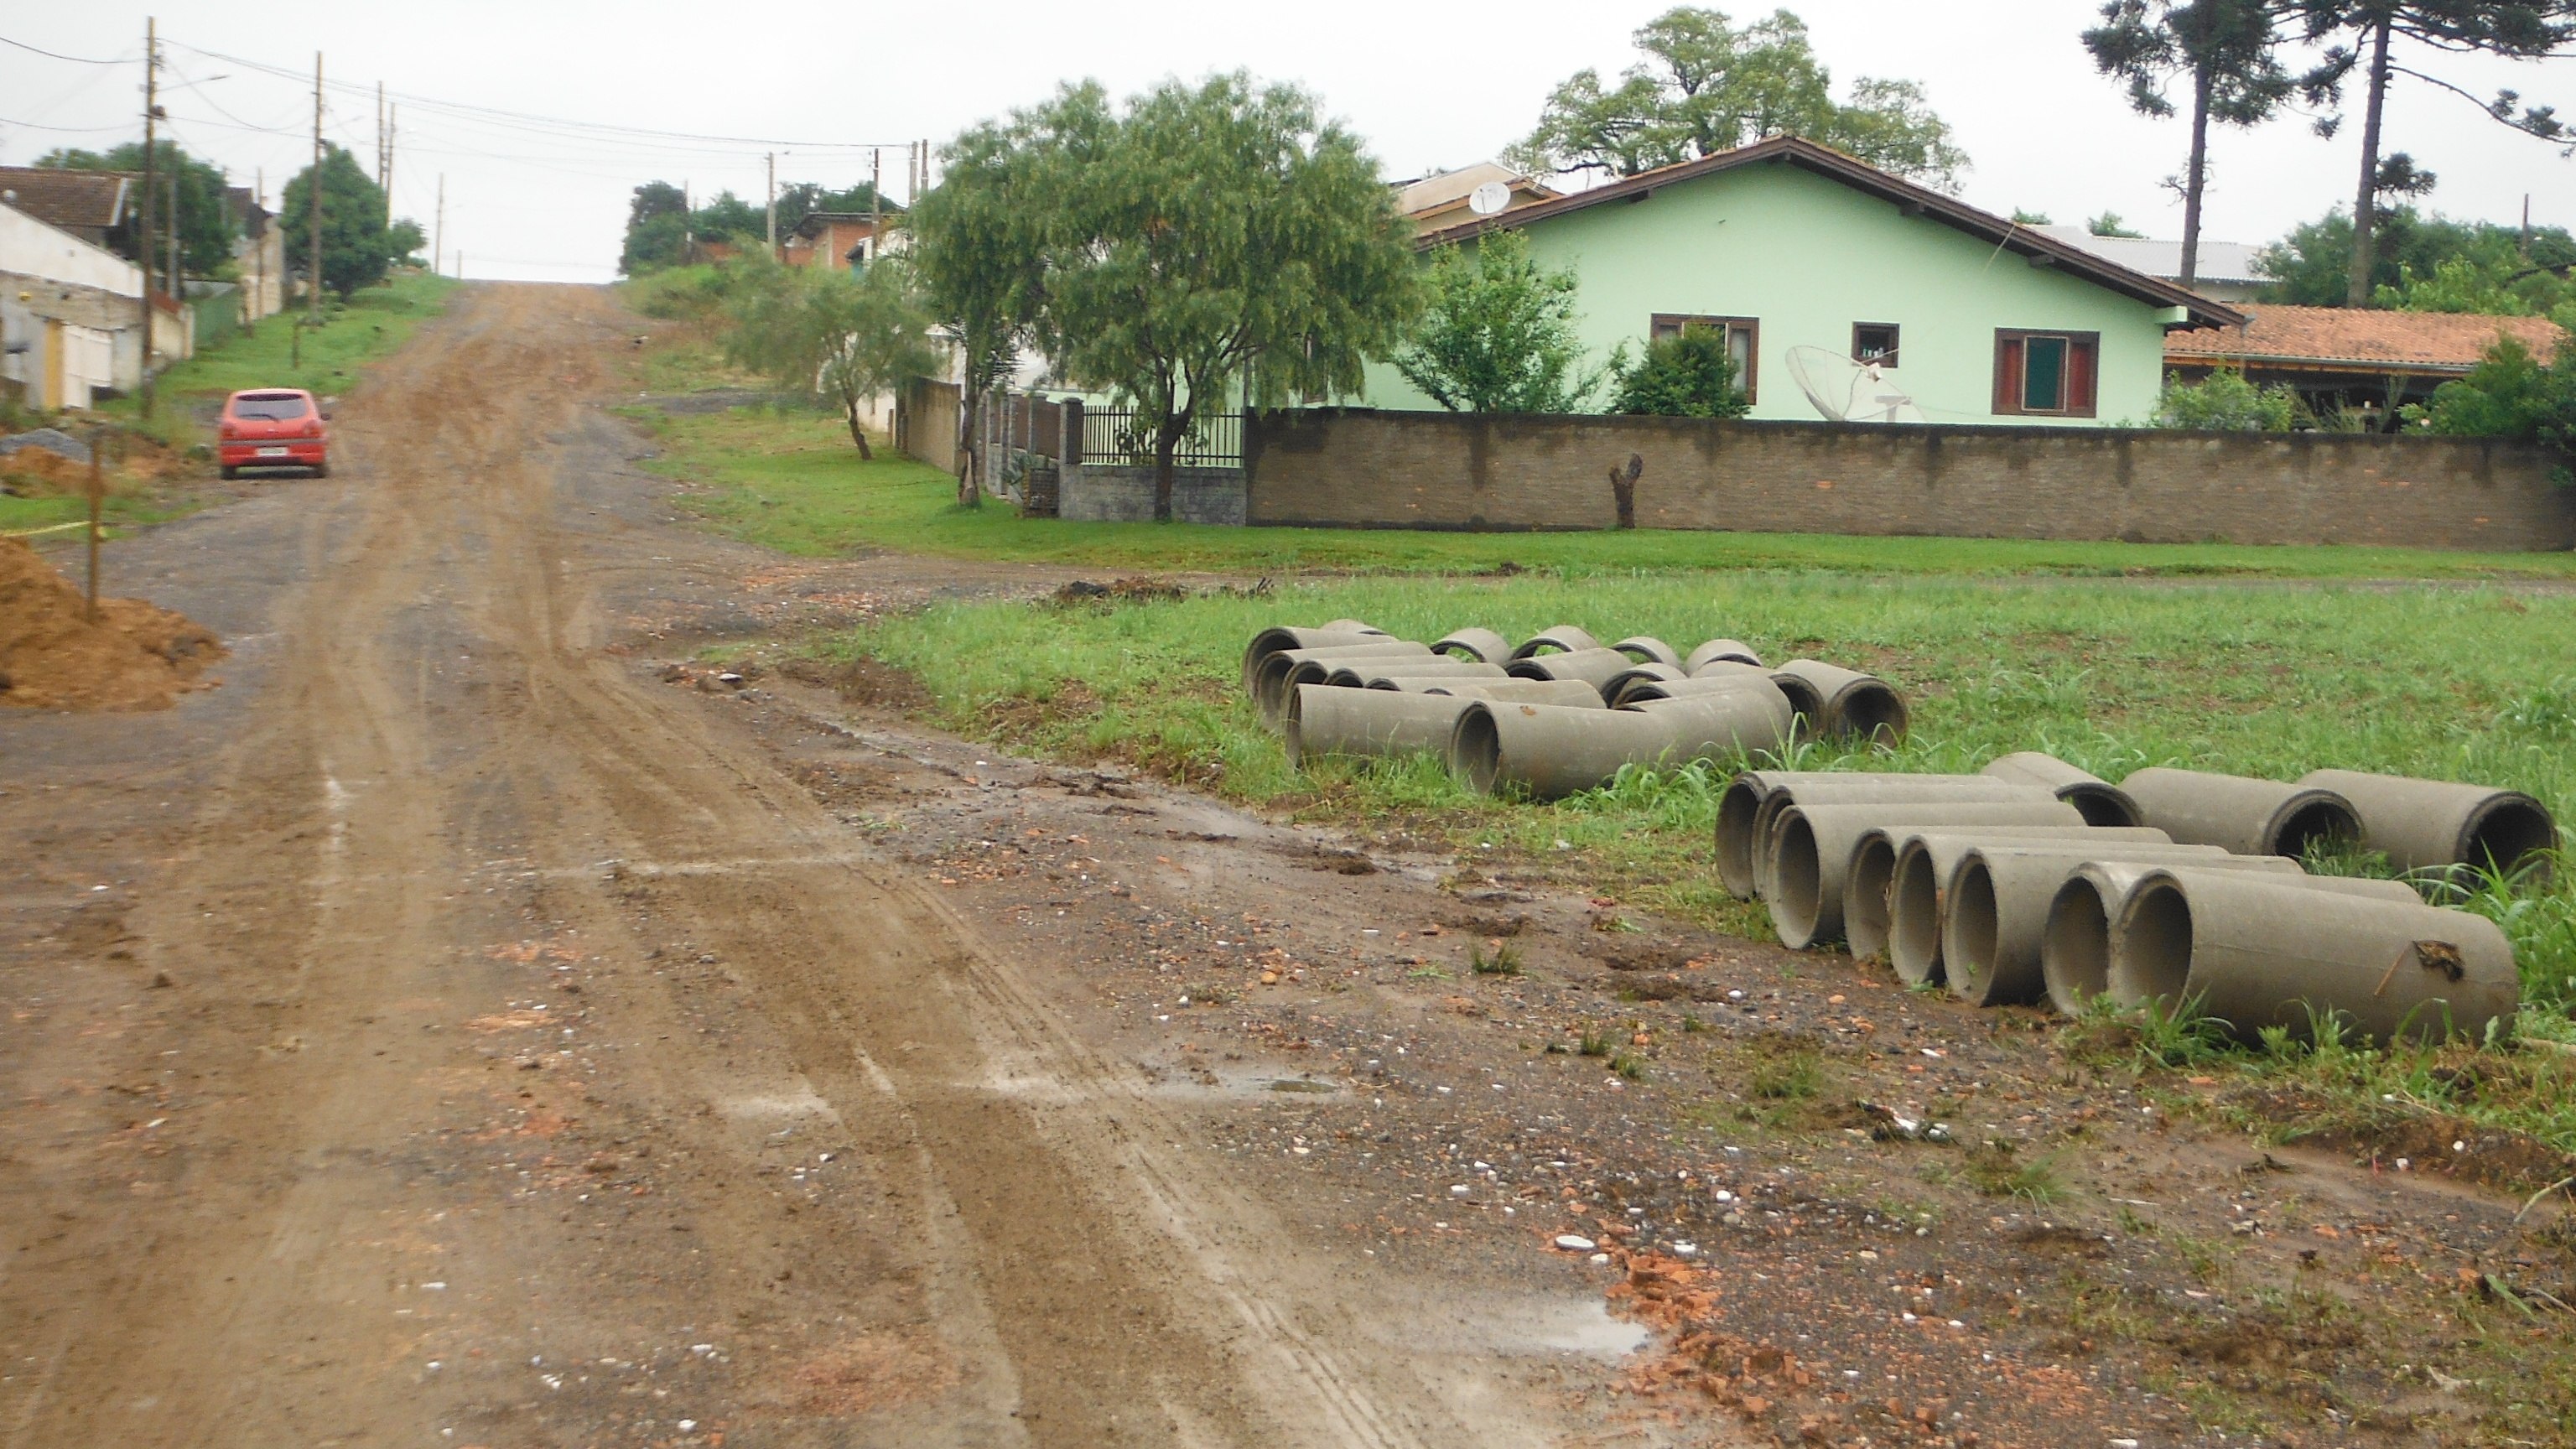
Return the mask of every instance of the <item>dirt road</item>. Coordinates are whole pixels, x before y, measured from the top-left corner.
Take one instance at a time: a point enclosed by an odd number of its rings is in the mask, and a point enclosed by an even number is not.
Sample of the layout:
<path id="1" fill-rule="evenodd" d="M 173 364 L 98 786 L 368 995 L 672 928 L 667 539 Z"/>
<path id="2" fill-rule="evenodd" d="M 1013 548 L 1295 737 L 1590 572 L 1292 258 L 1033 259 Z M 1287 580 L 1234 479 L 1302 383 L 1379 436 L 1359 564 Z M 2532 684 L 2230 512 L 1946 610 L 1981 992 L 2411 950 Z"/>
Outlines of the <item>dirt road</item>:
<path id="1" fill-rule="evenodd" d="M 704 585 L 714 545 L 660 517 L 656 488 L 624 467 L 634 435 L 601 411 L 625 332 L 603 293 L 482 287 L 343 404 L 334 481 L 286 485 L 129 556 L 125 583 L 218 624 L 238 651 L 225 691 L 162 717 L 21 718 L 0 726 L 11 1014 L 0 1152 L 0 1444 L 1540 1444 L 1598 1418 L 1566 1385 L 1604 1380 L 1622 1335 L 1603 1318 L 1514 1346 L 1438 1326 L 1488 1314 L 1458 1288 L 1388 1270 L 1259 1202 L 1175 1107 L 967 919 L 784 772 L 776 755 L 698 696 L 655 684 L 627 653 Z"/>

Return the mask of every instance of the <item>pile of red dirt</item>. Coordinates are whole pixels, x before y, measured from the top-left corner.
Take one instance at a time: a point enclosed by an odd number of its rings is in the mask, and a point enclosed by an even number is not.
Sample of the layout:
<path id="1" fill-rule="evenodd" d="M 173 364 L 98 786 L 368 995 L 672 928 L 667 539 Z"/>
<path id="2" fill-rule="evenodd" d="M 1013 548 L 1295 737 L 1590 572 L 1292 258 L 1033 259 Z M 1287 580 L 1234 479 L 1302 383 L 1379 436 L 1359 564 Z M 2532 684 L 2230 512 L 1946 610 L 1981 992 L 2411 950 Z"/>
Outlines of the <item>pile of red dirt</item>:
<path id="1" fill-rule="evenodd" d="M 227 653 L 213 633 L 183 616 L 133 599 L 102 599 L 97 622 L 87 619 L 84 595 L 23 541 L 0 538 L 0 706 L 92 710 L 142 710 L 168 707 L 180 692 L 206 686 L 201 673 Z"/>

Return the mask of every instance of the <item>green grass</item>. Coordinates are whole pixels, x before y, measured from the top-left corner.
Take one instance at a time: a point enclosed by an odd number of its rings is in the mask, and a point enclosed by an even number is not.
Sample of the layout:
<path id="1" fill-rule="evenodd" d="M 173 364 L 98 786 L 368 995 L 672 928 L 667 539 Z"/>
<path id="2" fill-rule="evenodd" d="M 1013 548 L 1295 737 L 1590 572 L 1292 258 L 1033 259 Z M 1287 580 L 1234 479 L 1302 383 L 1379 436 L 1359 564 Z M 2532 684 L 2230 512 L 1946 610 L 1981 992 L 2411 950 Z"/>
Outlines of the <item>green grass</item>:
<path id="1" fill-rule="evenodd" d="M 1403 573 L 1486 573 L 1502 567 L 1573 574 L 1758 569 L 1924 574 L 2293 578 L 2564 578 L 2576 576 L 2576 554 L 2458 554 L 2404 549 L 2167 545 L 1660 531 L 1490 534 L 1088 523 L 1021 518 L 1008 506 L 959 509 L 948 474 L 880 452 L 879 462 L 860 463 L 835 417 L 819 412 L 744 410 L 670 418 L 635 410 L 666 445 L 659 470 L 712 488 L 699 507 L 735 536 L 792 554 L 826 557 L 878 546 L 943 556 L 1064 564 L 1115 570 L 1175 569 L 1255 575 L 1315 570 Z M 666 390 L 681 390 L 671 369 L 657 370 Z"/>
<path id="2" fill-rule="evenodd" d="M 1628 773 L 1609 787 L 1550 805 L 1507 804 L 1468 794 L 1433 761 L 1322 761 L 1300 774 L 1241 697 L 1236 675 L 1242 642 L 1266 624 L 1353 616 L 1417 639 L 1475 622 L 1517 637 L 1558 622 L 1691 644 L 1717 633 L 1745 639 L 1775 660 L 1803 654 L 1870 667 L 1903 684 L 1915 700 L 1914 735 L 1892 753 L 1808 750 L 1801 763 L 1960 771 L 2012 750 L 2042 748 L 2113 780 L 2153 763 L 2284 778 L 2329 765 L 2486 782 L 2529 790 L 2569 820 L 2576 809 L 2576 596 L 2514 594 L 2487 587 L 2287 588 L 1737 572 L 1346 579 L 1132 604 L 950 603 L 805 646 L 842 656 L 868 654 L 913 671 L 930 691 L 940 723 L 1058 757 L 1118 761 L 1291 817 L 1361 824 L 1454 849 L 1457 879 L 1555 883 L 1738 935 L 1767 936 L 1763 913 L 1724 896 L 1707 865 L 1709 831 L 1730 761 Z M 2524 1034 L 2576 1040 L 2576 887 L 2563 870 L 2554 889 L 2489 889 L 2466 903 L 2503 924 L 2525 972 Z M 2161 1072 L 2215 1056 L 2240 1065 L 2260 1057 L 2210 1048 L 2187 1018 L 2149 1019 L 2110 1044 L 2123 1070 Z M 2541 1109 L 2501 1088 L 2462 1109 L 2576 1152 L 2576 1110 Z M 2363 1079 L 2339 1067 L 2309 1075 L 2348 1097 Z M 2375 1071 L 2434 1070 L 2403 1053 Z"/>

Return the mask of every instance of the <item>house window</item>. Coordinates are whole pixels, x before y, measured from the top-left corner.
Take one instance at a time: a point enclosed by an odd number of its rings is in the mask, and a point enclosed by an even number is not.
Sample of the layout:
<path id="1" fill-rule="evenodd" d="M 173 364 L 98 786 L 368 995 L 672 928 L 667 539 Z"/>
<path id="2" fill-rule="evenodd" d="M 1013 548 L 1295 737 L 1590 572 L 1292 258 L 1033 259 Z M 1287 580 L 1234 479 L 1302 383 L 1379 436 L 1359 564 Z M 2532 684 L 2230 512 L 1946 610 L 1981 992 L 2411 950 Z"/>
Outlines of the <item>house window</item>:
<path id="1" fill-rule="evenodd" d="M 1899 364 L 1899 327 L 1895 324 L 1855 323 L 1853 329 L 1851 356 L 1855 362 L 1876 365 L 1884 369 L 1893 369 Z"/>
<path id="2" fill-rule="evenodd" d="M 1723 333 L 1729 358 L 1735 365 L 1738 386 L 1748 402 L 1755 401 L 1758 360 L 1758 319 L 1731 316 L 1678 314 L 1652 314 L 1649 339 L 1659 340 L 1680 335 L 1684 330 L 1703 329 Z"/>
<path id="3" fill-rule="evenodd" d="M 2054 332 L 1999 329 L 1996 334 L 1993 411 L 1998 415 L 2056 416 L 2089 418 L 2097 416 L 2098 332 Z"/>

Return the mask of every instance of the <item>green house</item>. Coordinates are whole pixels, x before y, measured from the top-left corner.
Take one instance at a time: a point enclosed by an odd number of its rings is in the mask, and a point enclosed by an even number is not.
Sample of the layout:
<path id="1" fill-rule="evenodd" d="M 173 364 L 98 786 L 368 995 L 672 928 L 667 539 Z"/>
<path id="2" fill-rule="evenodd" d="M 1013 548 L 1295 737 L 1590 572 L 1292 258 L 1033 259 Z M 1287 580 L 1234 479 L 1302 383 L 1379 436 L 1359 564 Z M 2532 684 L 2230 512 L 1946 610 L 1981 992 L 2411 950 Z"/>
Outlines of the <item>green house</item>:
<path id="1" fill-rule="evenodd" d="M 2241 325 L 2238 311 L 1799 138 L 1780 137 L 1571 194 L 1427 229 L 1419 245 L 1469 244 L 1498 227 L 1522 231 L 1536 262 L 1577 276 L 1581 337 L 1597 356 L 1690 326 L 1724 331 L 1757 419 L 2095 426 L 2145 422 L 2158 402 L 2168 330 Z M 1366 403 L 1391 410 L 1438 407 L 1387 365 L 1375 365 L 1369 373 Z"/>

